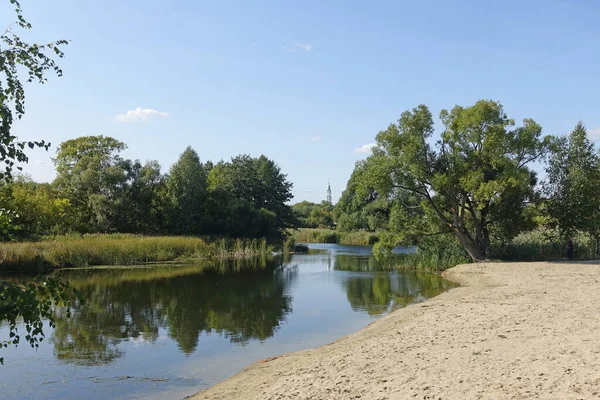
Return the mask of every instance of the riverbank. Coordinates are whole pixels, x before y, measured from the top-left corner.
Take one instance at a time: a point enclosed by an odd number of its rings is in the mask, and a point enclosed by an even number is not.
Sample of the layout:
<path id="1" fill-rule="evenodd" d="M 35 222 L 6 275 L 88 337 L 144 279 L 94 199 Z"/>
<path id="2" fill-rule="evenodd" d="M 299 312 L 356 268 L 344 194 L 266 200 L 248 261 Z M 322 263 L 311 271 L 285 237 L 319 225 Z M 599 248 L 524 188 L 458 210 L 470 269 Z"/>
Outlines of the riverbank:
<path id="1" fill-rule="evenodd" d="M 126 234 L 91 234 L 89 235 L 77 235 L 59 236 L 49 239 L 33 242 L 18 242 L 0 243 L 0 272 L 35 272 L 72 267 L 82 267 L 108 265 L 132 265 L 145 263 L 179 261 L 179 262 L 218 257 L 226 257 L 239 258 L 272 254 L 273 248 L 265 240 L 225 239 L 208 240 L 196 237 L 178 236 L 145 236 Z"/>
<path id="2" fill-rule="evenodd" d="M 322 347 L 284 355 L 253 364 L 237 375 L 196 395 L 193 399 L 382 399 L 545 398 L 578 399 L 597 398 L 600 393 L 600 344 L 598 340 L 600 329 L 597 306 L 600 302 L 600 265 L 596 263 L 494 263 L 461 265 L 445 272 L 444 276 L 463 285 L 431 300 L 396 311 L 360 331 Z"/>

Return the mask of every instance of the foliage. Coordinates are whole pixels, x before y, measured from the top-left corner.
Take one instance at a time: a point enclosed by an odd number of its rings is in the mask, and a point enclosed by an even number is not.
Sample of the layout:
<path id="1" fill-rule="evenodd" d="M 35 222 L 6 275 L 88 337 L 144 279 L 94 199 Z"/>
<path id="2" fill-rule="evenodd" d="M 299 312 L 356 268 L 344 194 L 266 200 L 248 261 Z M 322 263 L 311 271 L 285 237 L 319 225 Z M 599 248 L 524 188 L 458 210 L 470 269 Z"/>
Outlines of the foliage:
<path id="1" fill-rule="evenodd" d="M 78 291 L 64 281 L 46 277 L 37 279 L 24 283 L 8 281 L 0 281 L 0 321 L 7 321 L 9 328 L 9 340 L 0 342 L 0 348 L 20 344 L 22 335 L 31 346 L 37 349 L 45 337 L 43 330 L 43 320 L 48 321 L 50 327 L 55 327 L 55 321 L 52 306 L 66 306 L 66 316 L 70 317 L 70 302 L 75 296 L 82 300 Z M 21 317 L 26 332 L 19 331 L 17 324 Z M 0 356 L 0 363 L 4 365 L 4 358 Z"/>
<path id="2" fill-rule="evenodd" d="M 287 255 L 288 255 L 295 252 L 296 245 L 296 241 L 294 237 L 295 236 L 289 235 L 284 242 L 283 247 L 283 253 Z"/>
<path id="3" fill-rule="evenodd" d="M 418 243 L 417 250 L 413 253 L 403 255 L 400 260 L 399 265 L 402 268 L 430 271 L 440 271 L 445 270 L 454 266 L 471 262 L 471 259 L 463 247 L 453 235 L 443 235 L 434 237 L 425 237 Z"/>
<path id="4" fill-rule="evenodd" d="M 10 182 L 15 162 L 27 162 L 28 158 L 24 151 L 26 146 L 30 148 L 41 147 L 48 149 L 50 144 L 43 141 L 19 142 L 11 131 L 15 119 L 21 119 L 25 112 L 25 91 L 19 73 L 26 73 L 26 83 L 36 81 L 42 84 L 46 82 L 46 72 L 51 71 L 62 77 L 62 71 L 48 54 L 62 58 L 64 54 L 60 48 L 68 42 L 61 40 L 42 45 L 25 43 L 10 27 L 0 37 L 0 160 L 4 165 L 4 170 L 0 172 L 0 182 Z M 50 311 L 53 305 L 64 304 L 72 297 L 73 293 L 68 283 L 48 279 L 24 285 L 9 281 L 0 281 L 0 321 L 9 321 L 9 340 L 1 342 L 1 347 L 6 347 L 11 344 L 16 345 L 20 344 L 21 334 L 17 329 L 16 324 L 19 317 L 23 318 L 26 331 L 25 339 L 36 349 L 43 337 L 43 318 L 47 318 L 52 326 L 54 322 Z M 13 223 L 20 215 L 11 209 L 3 208 L 0 217 L 0 228 L 5 239 L 11 239 L 11 234 L 20 228 Z M 17 19 L 15 26 L 25 30 L 31 29 L 31 25 L 24 19 L 19 1 L 9 0 L 15 9 Z M 5 360 L 0 358 L 1 364 Z"/>
<path id="5" fill-rule="evenodd" d="M 600 156 L 587 136 L 587 131 L 580 121 L 573 131 L 566 137 L 559 138 L 554 145 L 547 169 L 548 182 L 545 186 L 545 193 L 548 198 L 546 202 L 547 213 L 550 218 L 548 225 L 559 228 L 562 240 L 572 236 L 578 231 L 585 232 L 597 238 L 600 237 L 600 193 L 597 189 L 600 185 Z"/>
<path id="6" fill-rule="evenodd" d="M 399 254 L 391 252 L 395 247 L 401 245 L 403 237 L 390 232 L 386 232 L 379 235 L 380 240 L 374 245 L 373 250 L 374 257 L 381 265 L 388 266 L 392 266 L 396 268 L 423 271 L 441 271 L 453 267 L 457 265 L 472 262 L 462 245 L 457 241 L 456 237 L 450 234 L 422 237 L 417 244 L 414 252 L 409 252 L 405 254 Z"/>
<path id="7" fill-rule="evenodd" d="M 12 224 L 12 231 L 9 237 L 4 236 L 5 240 L 38 237 L 49 234 L 60 234 L 68 232 L 73 224 L 73 210 L 68 199 L 60 198 L 56 190 L 49 184 L 39 184 L 24 176 L 20 175 L 11 183 L 1 185 L 0 192 L 0 201 L 5 209 L 10 210 L 14 213 Z"/>
<path id="8" fill-rule="evenodd" d="M 521 127 L 514 127 L 514 121 L 508 118 L 499 102 L 481 100 L 471 107 L 456 106 L 451 111 L 443 110 L 439 115 L 445 127 L 436 146 L 431 145 L 434 132 L 433 118 L 427 107 L 422 105 L 403 113 L 397 124 L 393 124 L 377 135 L 377 146 L 367 161 L 362 185 L 374 186 L 379 196 L 383 196 L 394 202 L 395 233 L 415 238 L 438 233 L 453 233 L 475 262 L 489 257 L 491 245 L 491 231 L 501 224 L 518 226 L 523 224 L 525 206 L 534 197 L 535 175 L 526 165 L 544 156 L 551 140 L 541 137 L 541 127 L 531 119 L 525 119 Z"/>
<path id="9" fill-rule="evenodd" d="M 390 211 L 392 204 L 387 198 L 380 196 L 380 194 L 373 185 L 371 185 L 366 175 L 369 167 L 370 160 L 364 160 L 356 163 L 355 168 L 340 199 L 334 209 L 335 218 L 337 222 L 337 229 L 344 232 L 363 230 L 375 231 L 388 228 L 388 223 Z"/>
<path id="10" fill-rule="evenodd" d="M 13 222 L 20 216 L 17 213 L 10 209 L 4 208 L 0 208 L 0 237 L 5 241 L 14 239 L 14 233 L 21 228 Z"/>
<path id="11" fill-rule="evenodd" d="M 124 171 L 125 177 L 121 184 L 121 188 L 115 220 L 112 224 L 116 232 L 152 234 L 162 232 L 167 224 L 167 216 L 168 203 L 165 177 L 161 173 L 161 167 L 157 161 L 148 161 L 142 165 L 140 161 L 124 160 L 121 165 Z"/>
<path id="12" fill-rule="evenodd" d="M 176 233 L 183 234 L 198 234 L 206 232 L 205 222 L 207 222 L 206 212 L 207 182 L 207 175 L 205 167 L 201 162 L 195 150 L 188 146 L 179 159 L 171 168 L 167 181 L 167 189 L 172 208 L 171 215 L 171 230 Z"/>
<path id="13" fill-rule="evenodd" d="M 53 160 L 56 167 L 57 175 L 54 185 L 62 196 L 69 200 L 75 211 L 75 225 L 76 229 L 83 232 L 106 231 L 115 231 L 118 218 L 118 210 L 121 206 L 124 198 L 124 185 L 127 180 L 127 174 L 124 168 L 124 162 L 118 153 L 126 148 L 126 144 L 111 137 L 106 137 L 101 136 L 86 136 L 65 141 L 58 147 L 56 156 Z"/>
<path id="14" fill-rule="evenodd" d="M 297 219 L 301 228 L 318 228 L 325 229 L 334 227 L 334 217 L 333 206 L 330 202 L 324 201 L 320 203 L 314 203 L 307 201 L 302 201 L 291 206 L 292 212 Z"/>
<path id="15" fill-rule="evenodd" d="M 60 40 L 44 44 L 30 44 L 25 42 L 9 27 L 0 37 L 0 162 L 4 163 L 4 170 L 0 172 L 0 181 L 10 180 L 16 162 L 27 162 L 28 158 L 24 151 L 26 146 L 30 148 L 41 147 L 47 149 L 51 145 L 43 141 L 37 141 L 21 142 L 10 132 L 15 119 L 21 119 L 25 112 L 25 90 L 19 72 L 25 72 L 27 83 L 36 81 L 43 84 L 47 81 L 46 74 L 49 70 L 62 77 L 62 71 L 50 56 L 55 56 L 59 58 L 65 57 L 61 47 L 67 44 L 67 40 Z M 15 8 L 17 20 L 13 26 L 26 30 L 32 29 L 32 25 L 24 19 L 19 1 L 13 0 L 9 1 Z M 15 167 L 21 171 L 20 166 Z"/>
<path id="16" fill-rule="evenodd" d="M 499 244 L 493 247 L 492 257 L 508 261 L 549 261 L 564 260 L 566 257 L 566 241 L 556 228 L 543 227 L 531 231 L 522 233 L 518 235 L 510 241 L 506 243 Z M 574 258 L 581 260 L 594 258 L 596 251 L 596 244 L 594 238 L 588 234 L 584 233 L 574 233 L 572 236 L 574 244 Z"/>
<path id="17" fill-rule="evenodd" d="M 0 223 L 11 224 L 6 226 L 4 240 L 36 240 L 42 236 L 70 233 L 118 233 L 194 235 L 257 239 L 264 238 L 271 243 L 281 244 L 289 228 L 294 228 L 297 221 L 287 203 L 291 198 L 291 185 L 274 162 L 263 156 L 256 158 L 245 156 L 234 157 L 230 163 L 221 162 L 215 166 L 209 161 L 203 164 L 195 150 L 188 146 L 166 176 L 161 173 L 161 166 L 155 161 L 140 162 L 122 158 L 119 153 L 127 147 L 122 141 L 100 135 L 79 137 L 60 143 L 54 161 L 58 175 L 52 184 L 39 184 L 19 175 L 15 181 L 0 186 L 0 207 L 15 212 L 0 217 Z M 211 181 L 210 188 L 207 181 L 210 175 Z"/>
<path id="18" fill-rule="evenodd" d="M 209 188 L 217 201 L 213 203 L 217 209 L 221 208 L 221 216 L 217 221 L 225 221 L 224 229 L 218 233 L 229 235 L 233 235 L 247 232 L 246 237 L 264 237 L 272 241 L 281 241 L 287 234 L 287 229 L 297 227 L 297 221 L 292 212 L 291 207 L 287 204 L 292 197 L 291 191 L 292 185 L 274 162 L 263 155 L 258 158 L 253 158 L 247 155 L 241 155 L 233 158 L 230 162 L 220 162 L 213 167 L 208 176 Z M 218 231 L 218 226 L 213 225 L 213 229 Z"/>

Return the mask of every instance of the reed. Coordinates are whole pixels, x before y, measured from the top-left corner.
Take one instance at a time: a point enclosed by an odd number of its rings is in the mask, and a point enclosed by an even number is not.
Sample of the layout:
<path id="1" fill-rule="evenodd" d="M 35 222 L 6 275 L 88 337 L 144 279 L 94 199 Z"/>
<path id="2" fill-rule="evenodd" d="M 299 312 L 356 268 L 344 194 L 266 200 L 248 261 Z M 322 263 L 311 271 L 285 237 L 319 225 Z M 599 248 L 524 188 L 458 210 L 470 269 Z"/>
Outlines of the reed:
<path id="1" fill-rule="evenodd" d="M 0 244 L 0 272 L 15 271 L 39 271 L 53 269 L 83 267 L 105 265 L 130 265 L 154 262 L 181 261 L 206 258 L 225 257 L 241 258 L 255 256 L 266 256 L 274 250 L 264 239 L 231 239 L 223 238 L 210 240 L 195 237 L 173 236 L 145 236 L 118 234 L 95 234 L 93 235 L 75 235 L 52 237 L 36 242 L 16 242 Z"/>

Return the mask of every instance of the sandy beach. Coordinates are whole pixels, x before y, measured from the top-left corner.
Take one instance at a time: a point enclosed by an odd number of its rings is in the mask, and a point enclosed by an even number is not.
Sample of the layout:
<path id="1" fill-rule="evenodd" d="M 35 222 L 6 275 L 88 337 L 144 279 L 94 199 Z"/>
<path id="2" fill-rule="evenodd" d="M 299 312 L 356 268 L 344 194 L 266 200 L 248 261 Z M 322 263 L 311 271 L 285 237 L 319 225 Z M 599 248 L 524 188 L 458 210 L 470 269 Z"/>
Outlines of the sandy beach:
<path id="1" fill-rule="evenodd" d="M 253 364 L 238 374 L 196 395 L 193 399 L 272 399 L 542 399 L 600 399 L 600 265 L 596 263 L 487 263 L 463 265 L 447 270 L 444 276 L 463 285 L 430 300 L 396 311 L 355 333 L 322 347 L 284 355 Z"/>

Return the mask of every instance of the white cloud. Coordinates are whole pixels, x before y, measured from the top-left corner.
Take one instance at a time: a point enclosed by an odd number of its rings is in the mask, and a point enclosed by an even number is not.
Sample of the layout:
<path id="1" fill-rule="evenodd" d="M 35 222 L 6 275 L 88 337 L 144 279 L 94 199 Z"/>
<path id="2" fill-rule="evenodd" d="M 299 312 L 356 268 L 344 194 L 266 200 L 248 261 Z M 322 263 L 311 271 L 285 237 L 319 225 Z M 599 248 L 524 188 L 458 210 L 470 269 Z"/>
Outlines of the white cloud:
<path id="1" fill-rule="evenodd" d="M 596 128 L 588 130 L 588 134 L 589 138 L 593 141 L 600 141 L 600 127 Z"/>
<path id="2" fill-rule="evenodd" d="M 284 46 L 284 50 L 285 49 L 291 52 L 294 52 L 298 50 L 303 50 L 307 52 L 309 52 L 312 50 L 313 46 L 312 44 L 300 43 L 296 43 L 290 46 Z"/>
<path id="3" fill-rule="evenodd" d="M 164 117 L 169 116 L 169 113 L 163 112 L 153 109 L 143 109 L 140 107 L 138 107 L 133 110 L 130 110 L 125 113 L 116 115 L 114 118 L 115 121 L 122 122 L 143 121 L 155 118 Z"/>
<path id="4" fill-rule="evenodd" d="M 310 141 L 320 141 L 321 139 L 321 137 L 317 136 L 318 137 L 314 137 L 310 138 Z"/>
<path id="5" fill-rule="evenodd" d="M 367 143 L 369 144 L 365 144 L 359 147 L 354 150 L 356 153 L 360 153 L 367 154 L 372 152 L 372 148 L 376 146 L 376 143 Z"/>

